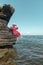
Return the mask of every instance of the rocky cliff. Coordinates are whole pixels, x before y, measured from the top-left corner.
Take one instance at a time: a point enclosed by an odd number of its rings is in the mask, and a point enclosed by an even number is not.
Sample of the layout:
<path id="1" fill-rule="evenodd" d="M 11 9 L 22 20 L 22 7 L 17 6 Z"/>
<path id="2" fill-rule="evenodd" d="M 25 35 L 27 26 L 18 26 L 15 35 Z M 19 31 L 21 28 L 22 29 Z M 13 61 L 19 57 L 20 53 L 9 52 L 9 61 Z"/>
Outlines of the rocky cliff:
<path id="1" fill-rule="evenodd" d="M 14 11 L 13 7 L 9 6 L 11 5 L 6 5 L 6 3 L 4 6 L 0 8 L 0 65 L 16 65 L 15 60 L 16 62 L 16 55 L 15 52 L 16 54 L 15 50 L 14 52 L 13 43 L 14 45 L 17 39 L 17 36 L 14 36 L 10 30 L 7 26 L 8 23 L 11 16 Z"/>

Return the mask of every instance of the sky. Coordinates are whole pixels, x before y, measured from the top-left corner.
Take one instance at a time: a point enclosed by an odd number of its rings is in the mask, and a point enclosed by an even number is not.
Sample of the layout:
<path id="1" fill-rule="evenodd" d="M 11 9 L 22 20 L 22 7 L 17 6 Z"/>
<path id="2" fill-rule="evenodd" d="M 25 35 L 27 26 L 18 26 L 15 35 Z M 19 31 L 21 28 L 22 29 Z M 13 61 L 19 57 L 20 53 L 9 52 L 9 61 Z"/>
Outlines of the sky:
<path id="1" fill-rule="evenodd" d="M 15 11 L 10 20 L 8 24 L 8 26 L 9 28 L 12 24 L 16 24 L 18 27 L 21 34 L 25 35 L 29 34 L 27 35 L 43 35 L 43 0 L 0 0 L 0 5 L 7 4 L 8 4 L 12 5 L 15 9 Z"/>

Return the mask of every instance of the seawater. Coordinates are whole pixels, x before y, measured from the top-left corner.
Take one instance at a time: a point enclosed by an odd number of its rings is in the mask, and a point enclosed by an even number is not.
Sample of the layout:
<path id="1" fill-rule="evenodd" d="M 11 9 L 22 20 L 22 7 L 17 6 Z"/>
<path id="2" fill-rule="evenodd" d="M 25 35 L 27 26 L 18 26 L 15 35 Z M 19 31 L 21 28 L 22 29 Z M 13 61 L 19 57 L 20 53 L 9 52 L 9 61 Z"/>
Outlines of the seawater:
<path id="1" fill-rule="evenodd" d="M 16 61 L 17 65 L 43 65 L 43 35 L 25 35 L 23 36 L 18 40 L 14 46 L 16 49 L 17 54 L 18 58 Z"/>

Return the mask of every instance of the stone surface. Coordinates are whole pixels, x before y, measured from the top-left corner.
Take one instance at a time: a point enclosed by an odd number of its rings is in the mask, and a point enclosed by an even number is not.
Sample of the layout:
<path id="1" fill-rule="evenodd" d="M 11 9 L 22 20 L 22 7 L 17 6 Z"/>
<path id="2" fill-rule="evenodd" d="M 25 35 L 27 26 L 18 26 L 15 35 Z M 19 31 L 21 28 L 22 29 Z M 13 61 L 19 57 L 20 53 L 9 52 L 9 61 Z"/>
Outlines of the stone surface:
<path id="1" fill-rule="evenodd" d="M 6 3 L 0 10 L 0 65 L 17 65 L 16 62 L 16 60 L 17 58 L 15 49 L 13 47 L 13 43 L 14 45 L 17 39 L 17 36 L 14 36 L 10 30 L 7 26 L 8 23 L 10 18 L 12 15 L 14 11 L 13 7 L 9 6 L 11 5 L 6 5 Z"/>
<path id="2" fill-rule="evenodd" d="M 16 62 L 13 61 L 16 61 L 17 57 L 16 59 L 16 51 L 15 50 L 10 48 L 11 49 L 4 48 L 6 49 L 0 49 L 0 65 L 16 65 Z"/>
<path id="3" fill-rule="evenodd" d="M 5 22 L 8 22 L 0 19 L 0 46 L 9 45 L 13 45 L 13 43 L 15 43 L 17 39 L 17 36 L 14 36 L 7 26 L 7 23 Z"/>

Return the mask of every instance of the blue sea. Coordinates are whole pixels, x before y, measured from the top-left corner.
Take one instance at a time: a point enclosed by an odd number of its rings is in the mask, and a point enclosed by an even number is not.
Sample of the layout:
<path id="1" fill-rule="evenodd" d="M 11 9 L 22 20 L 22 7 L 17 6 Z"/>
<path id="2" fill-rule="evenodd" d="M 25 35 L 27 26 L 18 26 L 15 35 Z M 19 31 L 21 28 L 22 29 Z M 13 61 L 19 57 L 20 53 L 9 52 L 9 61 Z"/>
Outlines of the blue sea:
<path id="1" fill-rule="evenodd" d="M 16 53 L 18 58 L 16 61 L 17 65 L 43 65 L 43 35 L 23 35 L 16 43 L 14 46 L 16 48 L 16 52 L 18 53 Z"/>

